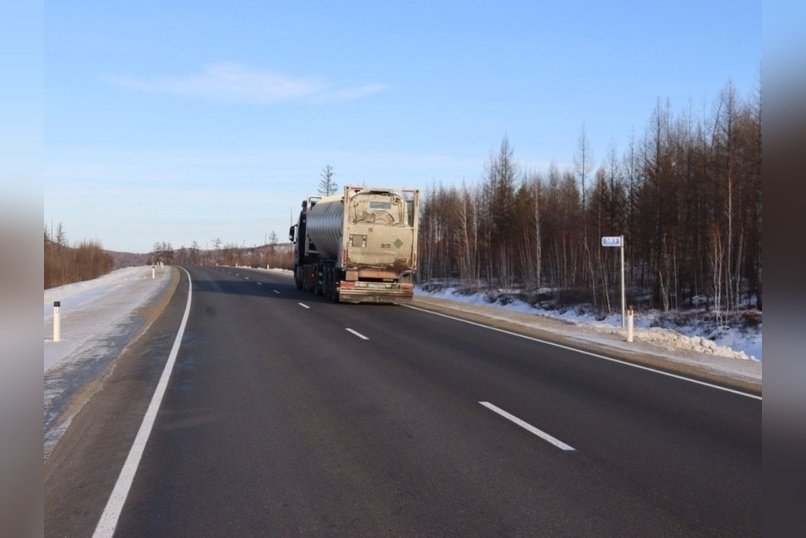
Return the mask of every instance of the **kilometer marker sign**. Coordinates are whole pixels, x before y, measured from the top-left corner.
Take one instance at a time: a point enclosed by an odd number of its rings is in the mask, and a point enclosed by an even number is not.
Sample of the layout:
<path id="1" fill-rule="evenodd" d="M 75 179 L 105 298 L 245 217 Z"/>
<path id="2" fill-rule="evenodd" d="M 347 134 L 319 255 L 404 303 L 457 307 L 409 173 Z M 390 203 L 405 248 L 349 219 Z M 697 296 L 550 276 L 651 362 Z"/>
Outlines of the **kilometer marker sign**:
<path id="1" fill-rule="evenodd" d="M 625 329 L 625 311 L 626 307 L 624 265 L 624 235 L 619 236 L 601 236 L 601 243 L 602 247 L 620 247 L 621 277 L 621 307 L 622 313 L 621 317 L 622 325 L 622 329 Z"/>

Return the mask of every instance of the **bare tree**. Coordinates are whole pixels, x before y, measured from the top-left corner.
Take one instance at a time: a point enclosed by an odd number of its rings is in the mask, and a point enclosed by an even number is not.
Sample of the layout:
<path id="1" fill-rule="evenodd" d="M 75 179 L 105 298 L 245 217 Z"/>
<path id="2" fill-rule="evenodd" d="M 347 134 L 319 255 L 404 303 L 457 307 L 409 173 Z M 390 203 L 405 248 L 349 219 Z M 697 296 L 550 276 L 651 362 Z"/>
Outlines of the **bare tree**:
<path id="1" fill-rule="evenodd" d="M 592 300 L 595 305 L 610 309 L 611 293 L 617 288 L 618 260 L 615 250 L 598 248 L 598 235 L 625 234 L 628 288 L 648 307 L 676 308 L 695 305 L 694 297 L 706 295 L 720 317 L 755 297 L 757 309 L 761 307 L 762 196 L 761 99 L 744 102 L 728 84 L 710 115 L 694 118 L 691 111 L 673 115 L 668 101 L 658 100 L 642 137 L 633 137 L 621 158 L 613 145 L 601 166 L 594 165 L 584 127 L 572 167 L 561 171 L 553 162 L 541 182 L 539 173 L 521 174 L 506 136 L 499 150 L 491 154 L 484 168 L 482 181 L 474 188 L 448 189 L 438 186 L 426 192 L 421 209 L 420 247 L 421 277 L 439 279 L 457 274 L 467 283 L 484 279 L 488 286 L 529 286 L 534 282 L 555 288 L 558 305 Z"/>
<path id="2" fill-rule="evenodd" d="M 585 211 L 587 206 L 587 197 L 586 199 L 587 187 L 586 182 L 588 173 L 593 162 L 592 153 L 590 147 L 590 142 L 584 124 L 583 124 L 580 136 L 578 142 L 578 147 L 574 161 L 576 172 L 580 182 L 582 199 L 582 210 Z"/>
<path id="3" fill-rule="evenodd" d="M 330 195 L 336 193 L 338 187 L 333 178 L 335 174 L 331 165 L 327 164 L 322 170 L 320 176 L 321 177 L 318 189 L 318 193 L 324 196 Z"/>
<path id="4" fill-rule="evenodd" d="M 589 169 L 592 165 L 593 159 L 590 148 L 590 142 L 588 138 L 584 124 L 579 138 L 577 154 L 575 156 L 575 166 L 577 175 L 581 184 L 583 227 L 583 245 L 585 256 L 585 262 L 588 269 L 593 303 L 596 304 L 596 282 L 593 261 L 589 243 L 588 230 L 589 219 L 588 221 L 587 187 L 586 182 Z"/>
<path id="5" fill-rule="evenodd" d="M 507 136 L 504 136 L 497 154 L 490 157 L 485 167 L 487 181 L 486 185 L 488 206 L 486 213 L 491 234 L 489 243 L 488 262 L 497 274 L 499 281 L 508 281 L 512 279 L 511 262 L 515 257 L 516 248 L 515 211 L 515 183 L 518 176 L 518 166 L 513 157 L 514 150 L 511 145 Z"/>
<path id="6" fill-rule="evenodd" d="M 84 240 L 74 247 L 70 247 L 67 243 L 66 234 L 60 222 L 56 238 L 58 242 L 51 240 L 51 235 L 45 228 L 44 241 L 44 275 L 44 288 L 48 288 L 85 280 L 94 279 L 113 270 L 113 261 L 111 255 L 105 251 L 98 240 Z"/>

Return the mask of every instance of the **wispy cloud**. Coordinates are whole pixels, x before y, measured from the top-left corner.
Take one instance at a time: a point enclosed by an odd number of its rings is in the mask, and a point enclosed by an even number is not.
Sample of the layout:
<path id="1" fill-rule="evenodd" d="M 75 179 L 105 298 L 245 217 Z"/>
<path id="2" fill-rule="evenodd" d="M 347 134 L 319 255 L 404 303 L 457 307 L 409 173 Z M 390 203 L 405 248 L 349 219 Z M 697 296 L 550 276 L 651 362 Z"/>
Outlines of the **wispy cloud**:
<path id="1" fill-rule="evenodd" d="M 237 103 L 270 104 L 286 101 L 308 99 L 320 102 L 333 102 L 358 100 L 385 90 L 389 87 L 382 84 L 367 84 L 356 86 L 338 86 L 320 78 L 302 77 L 292 77 L 272 72 L 254 69 L 240 64 L 226 63 L 206 65 L 200 73 L 181 76 L 172 76 L 149 78 L 113 75 L 104 75 L 100 79 L 108 84 L 142 92 L 169 94 L 199 98 L 218 102 Z"/>

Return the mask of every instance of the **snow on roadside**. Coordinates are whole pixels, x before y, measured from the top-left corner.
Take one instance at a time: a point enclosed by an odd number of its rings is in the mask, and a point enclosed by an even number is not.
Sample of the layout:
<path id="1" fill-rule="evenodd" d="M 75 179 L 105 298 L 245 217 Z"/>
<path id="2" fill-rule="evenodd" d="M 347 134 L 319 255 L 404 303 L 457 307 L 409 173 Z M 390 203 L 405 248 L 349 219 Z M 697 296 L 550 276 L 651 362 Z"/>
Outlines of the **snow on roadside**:
<path id="1" fill-rule="evenodd" d="M 722 326 L 703 335 L 703 327 L 692 321 L 681 325 L 675 324 L 674 329 L 656 326 L 663 323 L 659 311 L 648 311 L 635 313 L 635 341 L 650 343 L 668 349 L 679 349 L 723 357 L 758 361 L 762 361 L 762 331 L 761 324 L 752 328 L 741 328 Z M 538 309 L 522 301 L 515 299 L 507 304 L 489 302 L 485 292 L 468 295 L 457 293 L 455 288 L 449 287 L 432 293 L 417 286 L 416 293 L 423 296 L 432 297 L 463 303 L 491 306 L 516 312 L 558 319 L 574 324 L 583 325 L 603 334 L 611 334 L 621 331 L 621 321 L 620 314 L 612 314 L 602 319 L 598 319 L 593 315 L 580 309 L 570 309 L 563 311 Z"/>
<path id="2" fill-rule="evenodd" d="M 171 280 L 170 267 L 157 268 L 153 279 L 150 265 L 120 269 L 98 278 L 45 290 L 43 294 L 44 342 L 44 454 L 46 459 L 69 425 L 74 414 L 83 404 L 73 405 L 75 397 L 112 363 L 145 326 L 147 320 L 137 312 L 155 299 L 166 289 Z M 53 341 L 53 301 L 60 301 L 61 339 L 58 343 Z"/>
<path id="3" fill-rule="evenodd" d="M 145 305 L 162 291 L 170 279 L 170 268 L 157 269 L 153 280 L 150 265 L 120 269 L 98 278 L 44 290 L 43 314 L 45 326 L 44 370 L 47 371 L 71 359 L 89 340 L 115 333 L 134 311 Z M 60 301 L 61 331 L 61 342 L 52 342 L 53 301 Z"/>

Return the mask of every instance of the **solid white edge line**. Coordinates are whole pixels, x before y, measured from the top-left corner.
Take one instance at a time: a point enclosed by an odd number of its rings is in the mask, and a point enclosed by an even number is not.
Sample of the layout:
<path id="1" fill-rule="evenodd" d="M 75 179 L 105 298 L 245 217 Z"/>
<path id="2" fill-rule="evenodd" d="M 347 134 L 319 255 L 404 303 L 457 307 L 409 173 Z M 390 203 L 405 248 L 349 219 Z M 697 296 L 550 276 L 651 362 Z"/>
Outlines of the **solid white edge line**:
<path id="1" fill-rule="evenodd" d="M 310 309 L 310 306 L 307 305 L 303 303 L 299 302 L 298 304 L 302 307 L 306 309 Z"/>
<path id="2" fill-rule="evenodd" d="M 346 328 L 345 330 L 358 337 L 364 340 L 369 340 L 369 338 L 358 332 L 350 328 Z"/>
<path id="3" fill-rule="evenodd" d="M 545 340 L 490 326 L 453 316 L 436 312 L 410 305 L 402 305 L 408 308 L 484 328 L 548 345 L 620 364 L 666 376 L 715 389 L 762 401 L 762 397 L 760 396 L 725 387 L 652 368 L 650 367 L 610 357 Z"/>
<path id="4" fill-rule="evenodd" d="M 116 529 L 117 523 L 128 495 L 163 398 L 176 360 L 189 315 L 192 296 L 192 283 L 190 275 L 186 269 L 180 267 L 188 276 L 188 297 L 184 314 L 166 364 L 155 391 L 132 446 L 103 512 L 93 534 L 93 538 L 112 537 Z"/>
<path id="5" fill-rule="evenodd" d="M 478 403 L 503 417 L 520 426 L 530 432 L 560 449 L 566 451 L 575 451 L 575 449 L 569 445 L 542 431 L 521 419 L 486 401 L 480 401 Z"/>

